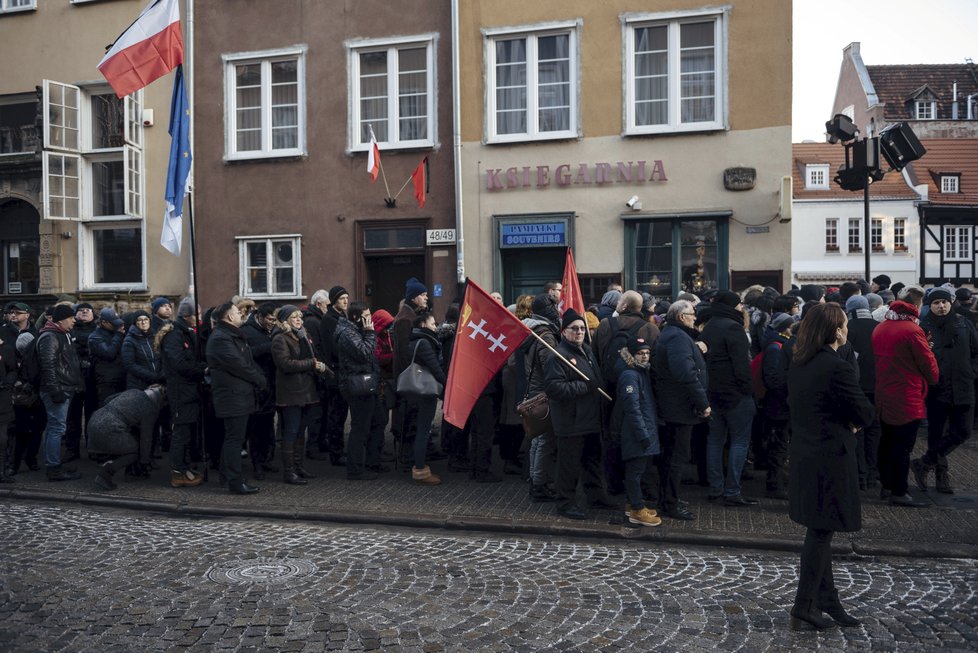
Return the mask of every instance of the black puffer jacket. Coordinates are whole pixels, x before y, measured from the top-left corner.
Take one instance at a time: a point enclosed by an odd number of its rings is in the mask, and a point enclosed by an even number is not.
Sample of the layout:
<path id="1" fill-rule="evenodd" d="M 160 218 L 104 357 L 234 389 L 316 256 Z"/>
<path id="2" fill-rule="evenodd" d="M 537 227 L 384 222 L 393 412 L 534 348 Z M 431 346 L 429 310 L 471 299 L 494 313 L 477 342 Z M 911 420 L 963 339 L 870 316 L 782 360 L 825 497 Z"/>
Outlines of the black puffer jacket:
<path id="1" fill-rule="evenodd" d="M 150 385 L 156 383 L 163 383 L 165 380 L 159 355 L 152 346 L 152 331 L 143 332 L 134 323 L 129 329 L 122 346 L 121 355 L 126 372 L 126 389 L 144 390 Z"/>
<path id="2" fill-rule="evenodd" d="M 41 372 L 41 390 L 47 392 L 62 392 L 69 396 L 83 390 L 83 384 L 79 360 L 75 349 L 72 344 L 70 334 L 63 331 L 54 323 L 49 320 L 40 331 L 36 345 Z"/>
<path id="3" fill-rule="evenodd" d="M 409 364 L 412 356 L 414 361 L 429 370 L 438 382 L 444 385 L 447 379 L 442 359 L 441 344 L 435 332 L 420 328 L 413 328 L 408 348 Z"/>
<path id="4" fill-rule="evenodd" d="M 330 306 L 324 314 L 321 325 L 320 336 L 320 350 L 323 356 L 322 361 L 326 363 L 329 368 L 335 371 L 339 365 L 338 358 L 336 337 L 336 332 L 340 319 L 345 319 L 344 314 Z M 326 384 L 331 387 L 337 386 L 337 380 L 334 375 L 333 377 L 326 377 Z"/>
<path id="5" fill-rule="evenodd" d="M 163 326 L 160 332 L 160 354 L 166 382 L 168 402 L 171 408 L 173 423 L 177 424 L 194 423 L 200 419 L 200 399 L 199 384 L 203 381 L 206 365 L 197 358 L 196 333 L 182 318 L 178 318 Z"/>
<path id="6" fill-rule="evenodd" d="M 125 381 L 126 371 L 122 361 L 121 351 L 125 333 L 121 331 L 109 331 L 99 326 L 88 338 L 88 344 L 89 354 L 94 370 L 96 384 L 103 385 L 121 387 Z"/>
<path id="7" fill-rule="evenodd" d="M 928 399 L 954 405 L 974 405 L 974 383 L 978 368 L 978 332 L 968 320 L 954 313 L 942 319 L 930 312 L 920 322 L 937 362 L 940 375 L 937 384 L 930 388 Z"/>
<path id="8" fill-rule="evenodd" d="M 689 330 L 671 321 L 666 323 L 656 344 L 655 368 L 657 404 L 659 417 L 663 422 L 679 424 L 696 424 L 702 421 L 701 413 L 710 405 L 707 395 L 708 375 L 705 361 Z"/>
<path id="9" fill-rule="evenodd" d="M 257 391 L 266 388 L 267 384 L 264 376 L 255 364 L 246 340 L 240 329 L 224 321 L 220 321 L 210 334 L 206 347 L 206 356 L 212 383 L 212 394 L 216 417 L 221 418 L 249 415 L 257 409 Z"/>
<path id="10" fill-rule="evenodd" d="M 376 333 L 373 329 L 363 330 L 344 316 L 340 318 L 335 333 L 336 346 L 338 361 L 337 375 L 339 384 L 342 387 L 346 379 L 351 376 L 374 373 L 379 373 L 379 362 L 374 354 L 377 338 Z"/>
<path id="11" fill-rule="evenodd" d="M 705 358 L 709 375 L 709 390 L 710 400 L 715 410 L 733 406 L 742 398 L 753 394 L 750 366 L 750 343 L 744 327 L 743 314 L 739 310 L 721 303 L 714 303 L 711 307 L 712 317 L 703 330 L 701 338 L 708 348 Z"/>
<path id="12" fill-rule="evenodd" d="M 551 356 L 545 367 L 545 389 L 550 401 L 551 417 L 555 435 L 559 437 L 577 436 L 601 432 L 603 423 L 601 405 L 602 399 L 598 393 L 598 389 L 604 386 L 599 364 L 589 346 L 583 343 L 581 348 L 564 340 L 555 349 L 590 380 L 586 382 L 581 376 L 571 370 L 566 363 L 555 356 Z"/>

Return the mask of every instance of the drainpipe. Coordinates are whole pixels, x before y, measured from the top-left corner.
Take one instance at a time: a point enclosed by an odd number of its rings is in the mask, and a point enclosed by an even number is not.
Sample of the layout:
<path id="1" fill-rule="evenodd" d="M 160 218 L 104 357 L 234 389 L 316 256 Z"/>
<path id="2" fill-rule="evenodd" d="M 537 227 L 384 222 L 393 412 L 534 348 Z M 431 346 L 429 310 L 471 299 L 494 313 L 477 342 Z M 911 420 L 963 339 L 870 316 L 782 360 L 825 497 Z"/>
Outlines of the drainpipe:
<path id="1" fill-rule="evenodd" d="M 459 41 L 459 0 L 452 0 L 451 6 L 452 22 L 452 86 L 453 108 L 453 154 L 456 215 L 457 281 L 460 287 L 465 281 L 463 221 L 462 180 L 461 151 L 461 119 L 460 96 L 460 64 Z"/>

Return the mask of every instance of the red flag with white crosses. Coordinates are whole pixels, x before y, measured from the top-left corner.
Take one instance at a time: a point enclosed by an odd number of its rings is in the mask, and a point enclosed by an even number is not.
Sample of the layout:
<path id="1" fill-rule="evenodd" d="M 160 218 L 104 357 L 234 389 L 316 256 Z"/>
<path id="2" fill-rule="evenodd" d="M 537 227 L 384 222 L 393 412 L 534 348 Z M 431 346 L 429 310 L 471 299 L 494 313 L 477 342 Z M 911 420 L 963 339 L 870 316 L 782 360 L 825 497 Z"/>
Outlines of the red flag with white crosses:
<path id="1" fill-rule="evenodd" d="M 447 381 L 443 408 L 445 420 L 459 428 L 463 428 L 477 400 L 487 385 L 526 338 L 531 336 L 531 330 L 513 314 L 472 281 L 467 279 Z"/>

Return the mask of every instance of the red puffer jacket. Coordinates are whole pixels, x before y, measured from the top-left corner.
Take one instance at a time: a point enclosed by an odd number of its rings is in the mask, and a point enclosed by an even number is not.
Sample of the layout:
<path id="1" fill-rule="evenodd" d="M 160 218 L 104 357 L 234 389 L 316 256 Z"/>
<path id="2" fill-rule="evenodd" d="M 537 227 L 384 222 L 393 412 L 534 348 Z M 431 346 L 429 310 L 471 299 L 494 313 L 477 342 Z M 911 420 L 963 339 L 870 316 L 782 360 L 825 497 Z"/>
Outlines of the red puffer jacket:
<path id="1" fill-rule="evenodd" d="M 937 382 L 939 375 L 938 365 L 923 331 L 913 319 L 918 315 L 917 309 L 909 303 L 896 301 L 891 304 L 885 320 L 872 333 L 872 344 L 876 365 L 875 403 L 880 420 L 891 425 L 901 425 L 926 416 L 925 398 L 928 390 L 928 386 Z"/>

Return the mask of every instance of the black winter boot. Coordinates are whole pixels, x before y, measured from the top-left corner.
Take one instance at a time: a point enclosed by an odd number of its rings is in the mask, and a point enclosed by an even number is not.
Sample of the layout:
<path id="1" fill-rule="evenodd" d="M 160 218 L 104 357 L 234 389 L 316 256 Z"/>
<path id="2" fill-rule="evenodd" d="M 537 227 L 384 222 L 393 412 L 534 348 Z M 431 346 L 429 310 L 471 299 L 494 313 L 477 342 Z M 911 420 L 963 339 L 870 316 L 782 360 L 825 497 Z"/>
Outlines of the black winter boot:
<path id="1" fill-rule="evenodd" d="M 113 482 L 112 478 L 115 472 L 115 471 L 111 461 L 100 465 L 99 471 L 94 480 L 94 486 L 98 489 L 104 491 L 111 491 L 117 489 L 117 485 Z"/>
<path id="2" fill-rule="evenodd" d="M 296 457 L 294 443 L 287 443 L 283 442 L 280 448 L 283 465 L 283 481 L 288 484 L 299 485 L 304 485 L 308 482 L 296 473 L 294 460 Z"/>
<path id="3" fill-rule="evenodd" d="M 839 625 L 843 627 L 854 627 L 860 625 L 861 621 L 847 614 L 839 599 L 838 591 L 834 589 L 825 593 L 821 593 L 817 602 L 818 608 L 827 614 Z"/>
<path id="4" fill-rule="evenodd" d="M 296 440 L 292 458 L 294 462 L 294 470 L 297 475 L 303 479 L 311 479 L 316 478 L 316 476 L 304 468 L 304 457 L 301 452 L 304 451 L 305 447 L 302 438 Z"/>
<path id="5" fill-rule="evenodd" d="M 791 617 L 790 624 L 790 630 L 797 631 L 809 629 L 822 630 L 829 628 L 833 626 L 833 621 L 824 617 L 821 611 L 814 604 L 811 600 L 800 602 L 796 601 L 790 612 Z"/>
<path id="6" fill-rule="evenodd" d="M 81 474 L 75 471 L 64 468 L 61 464 L 54 466 L 48 466 L 46 469 L 47 480 L 56 482 L 74 480 L 81 478 Z"/>

